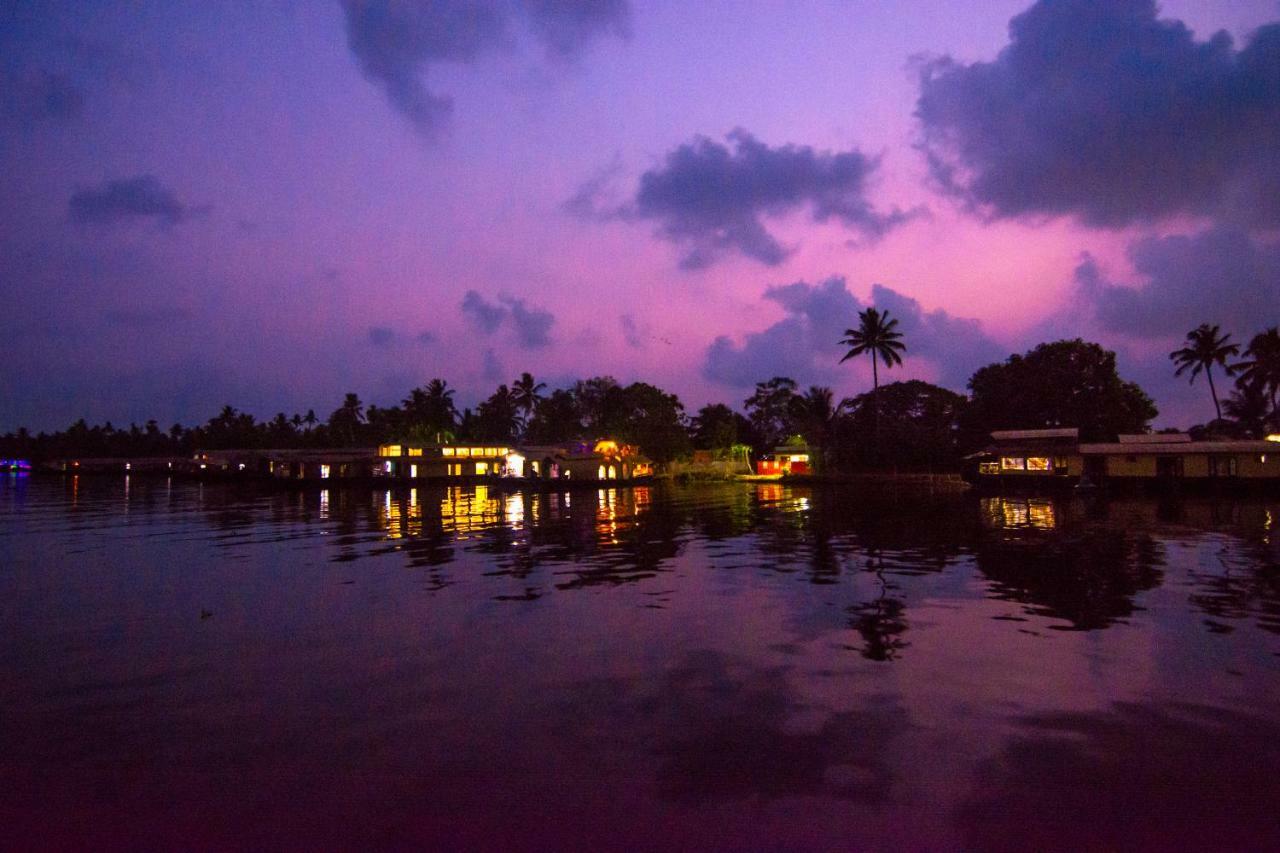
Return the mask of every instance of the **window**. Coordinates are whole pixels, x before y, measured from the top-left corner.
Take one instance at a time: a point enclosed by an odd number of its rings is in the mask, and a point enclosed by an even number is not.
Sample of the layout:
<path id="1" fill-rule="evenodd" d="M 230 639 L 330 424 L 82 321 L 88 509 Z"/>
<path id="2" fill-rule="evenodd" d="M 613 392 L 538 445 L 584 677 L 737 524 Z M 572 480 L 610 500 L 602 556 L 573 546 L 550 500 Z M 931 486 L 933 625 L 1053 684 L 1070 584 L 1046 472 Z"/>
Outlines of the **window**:
<path id="1" fill-rule="evenodd" d="M 329 478 L 330 474 L 330 466 L 327 464 L 320 464 L 320 476 L 323 480 Z"/>
<path id="2" fill-rule="evenodd" d="M 454 448 L 446 447 L 441 450 L 443 457 L 452 457 L 456 454 Z"/>
<path id="3" fill-rule="evenodd" d="M 475 465 L 475 470 L 477 475 L 487 475 L 489 471 L 489 464 L 485 462 L 477 462 Z"/>
<path id="4" fill-rule="evenodd" d="M 393 474 L 393 464 L 390 460 L 384 463 L 384 470 L 386 474 Z"/>
<path id="5" fill-rule="evenodd" d="M 1237 459 L 1233 456 L 1219 456 L 1215 457 L 1210 457 L 1209 464 L 1210 472 L 1210 476 L 1219 477 L 1233 477 L 1237 475 Z"/>
<path id="6" fill-rule="evenodd" d="M 401 456 L 402 447 L 399 445 L 386 445 L 380 448 L 381 454 L 383 456 Z"/>
<path id="7" fill-rule="evenodd" d="M 1019 457 L 1002 457 L 1000 465 L 1002 471 L 1020 471 L 1026 469 L 1026 459 Z"/>
<path id="8" fill-rule="evenodd" d="M 1058 475 L 1067 475 L 1069 466 L 1068 458 L 1064 456 L 1054 456 L 1052 466 L 1053 472 Z"/>
<path id="9" fill-rule="evenodd" d="M 1038 472 L 1046 472 L 1050 470 L 1050 460 L 1046 457 L 1030 457 L 1026 459 L 1026 470 Z"/>
<path id="10" fill-rule="evenodd" d="M 408 448 L 408 456 L 413 457 L 419 457 L 423 455 L 423 451 L 422 448 Z"/>
<path id="11" fill-rule="evenodd" d="M 410 478 L 417 478 L 418 474 L 418 467 L 415 463 L 410 466 Z"/>
<path id="12" fill-rule="evenodd" d="M 598 470 L 598 479 L 604 480 L 606 476 L 606 471 L 605 466 L 601 465 Z"/>
<path id="13" fill-rule="evenodd" d="M 998 475 L 1000 472 L 1000 463 L 993 461 L 987 461 L 985 462 L 980 462 L 978 468 L 979 474 L 988 475 Z"/>
<path id="14" fill-rule="evenodd" d="M 617 469 L 613 464 L 608 467 L 608 479 L 617 479 Z"/>

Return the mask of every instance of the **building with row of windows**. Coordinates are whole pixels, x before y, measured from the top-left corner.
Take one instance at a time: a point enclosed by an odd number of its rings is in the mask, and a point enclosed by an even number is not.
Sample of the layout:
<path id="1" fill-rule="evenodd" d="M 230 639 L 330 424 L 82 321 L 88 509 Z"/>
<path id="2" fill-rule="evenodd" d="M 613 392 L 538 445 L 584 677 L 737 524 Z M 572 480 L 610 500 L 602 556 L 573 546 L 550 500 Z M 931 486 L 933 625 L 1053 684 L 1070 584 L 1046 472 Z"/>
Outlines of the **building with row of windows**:
<path id="1" fill-rule="evenodd" d="M 1187 433 L 1120 435 L 1115 442 L 1080 442 L 1077 429 L 993 431 L 991 445 L 968 457 L 966 473 L 973 482 L 1012 485 L 1043 485 L 1053 481 L 1065 483 L 1146 482 L 1202 482 L 1227 481 L 1280 484 L 1280 435 L 1269 436 L 1266 440 L 1194 440 Z"/>

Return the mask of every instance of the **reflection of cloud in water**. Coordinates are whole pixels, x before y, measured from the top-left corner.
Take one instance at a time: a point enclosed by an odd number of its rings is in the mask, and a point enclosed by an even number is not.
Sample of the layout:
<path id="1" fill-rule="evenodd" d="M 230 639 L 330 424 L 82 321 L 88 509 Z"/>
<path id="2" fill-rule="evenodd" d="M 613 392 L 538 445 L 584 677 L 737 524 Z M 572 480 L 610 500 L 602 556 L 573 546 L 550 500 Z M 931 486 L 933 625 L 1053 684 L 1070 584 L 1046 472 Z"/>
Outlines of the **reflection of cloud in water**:
<path id="1" fill-rule="evenodd" d="M 1192 706 L 1157 708 L 1134 704 L 1117 704 L 1109 713 L 1047 714 L 1023 720 L 1025 731 L 980 771 L 971 800 L 958 813 L 970 849 L 979 850 L 1201 850 L 1210 849 L 1261 850 L 1280 847 L 1280 822 L 1275 805 L 1280 802 L 1280 724 L 1242 713 Z"/>
<path id="2" fill-rule="evenodd" d="M 826 796 L 871 803 L 888 801 L 894 777 L 889 753 L 897 735 L 907 724 L 905 710 L 889 699 L 872 697 L 856 710 L 826 714 L 799 701 L 784 670 L 760 668 L 711 651 L 691 652 L 653 684 L 614 681 L 583 686 L 592 698 L 571 700 L 576 717 L 584 706 L 606 706 L 610 727 L 593 733 L 603 749 L 626 750 L 638 744 L 650 744 L 660 761 L 657 771 L 658 793 L 665 799 L 686 805 L 754 798 L 767 800 L 792 796 Z M 816 717 L 823 720 L 815 726 L 803 726 Z"/>

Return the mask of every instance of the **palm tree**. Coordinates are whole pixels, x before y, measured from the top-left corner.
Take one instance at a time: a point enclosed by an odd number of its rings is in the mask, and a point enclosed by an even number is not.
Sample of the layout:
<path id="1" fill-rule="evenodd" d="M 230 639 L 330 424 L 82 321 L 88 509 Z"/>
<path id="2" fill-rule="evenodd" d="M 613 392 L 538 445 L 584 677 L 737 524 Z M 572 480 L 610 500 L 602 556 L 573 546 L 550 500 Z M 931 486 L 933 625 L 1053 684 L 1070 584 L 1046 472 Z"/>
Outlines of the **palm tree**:
<path id="1" fill-rule="evenodd" d="M 422 388 L 413 389 L 403 403 L 404 409 L 410 424 L 410 432 L 416 435 L 421 434 L 429 440 L 440 443 L 453 434 L 457 421 L 458 414 L 453 398 L 454 392 L 445 380 L 435 378 Z"/>
<path id="2" fill-rule="evenodd" d="M 878 442 L 879 428 L 879 406 L 878 363 L 882 361 L 888 369 L 903 363 L 901 354 L 906 348 L 901 340 L 902 334 L 896 330 L 898 320 L 889 318 L 888 310 L 882 313 L 873 306 L 859 313 L 860 324 L 858 328 L 846 329 L 841 344 L 850 347 L 840 363 L 865 353 L 870 355 L 873 366 L 873 391 L 875 399 L 875 429 Z"/>
<path id="3" fill-rule="evenodd" d="M 1254 336 L 1244 351 L 1248 359 L 1233 366 L 1237 370 L 1241 371 L 1236 383 L 1243 391 L 1252 389 L 1269 396 L 1271 413 L 1269 418 L 1280 428 L 1280 410 L 1277 406 L 1277 396 L 1280 391 L 1280 327 L 1273 327 Z"/>
<path id="4" fill-rule="evenodd" d="M 836 405 L 832 389 L 821 386 L 811 386 L 805 394 L 793 396 L 790 401 L 793 421 L 800 429 L 806 440 L 817 449 L 820 467 L 826 467 L 826 453 L 837 422 L 844 410 L 844 401 Z"/>
<path id="5" fill-rule="evenodd" d="M 546 383 L 536 382 L 530 373 L 524 371 L 519 379 L 512 383 L 511 395 L 516 405 L 523 414 L 523 419 L 526 424 L 530 421 L 538 405 L 543 398 L 540 392 L 546 389 Z"/>
<path id="6" fill-rule="evenodd" d="M 1208 380 L 1217 418 L 1220 421 L 1222 417 L 1221 409 L 1212 377 L 1211 366 L 1218 363 L 1229 377 L 1236 368 L 1227 364 L 1227 358 L 1235 356 L 1239 353 L 1239 345 L 1229 343 L 1230 334 L 1220 334 L 1220 326 L 1206 323 L 1189 332 L 1186 338 L 1187 346 L 1170 353 L 1169 356 L 1178 366 L 1174 376 L 1180 376 L 1190 369 L 1189 381 L 1193 384 L 1197 375 L 1203 370 Z"/>

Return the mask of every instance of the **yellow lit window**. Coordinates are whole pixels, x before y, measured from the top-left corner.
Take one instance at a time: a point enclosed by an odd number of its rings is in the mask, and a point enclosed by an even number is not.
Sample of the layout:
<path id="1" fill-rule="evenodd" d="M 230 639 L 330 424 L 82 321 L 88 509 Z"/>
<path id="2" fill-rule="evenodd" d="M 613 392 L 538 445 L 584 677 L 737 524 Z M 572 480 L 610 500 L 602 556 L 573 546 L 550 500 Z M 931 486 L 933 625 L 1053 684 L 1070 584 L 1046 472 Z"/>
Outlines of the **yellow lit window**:
<path id="1" fill-rule="evenodd" d="M 400 456 L 402 449 L 400 445 L 386 445 L 380 448 L 382 456 Z"/>
<path id="2" fill-rule="evenodd" d="M 601 465 L 598 469 L 598 479 L 604 480 L 606 476 L 606 471 L 605 466 Z"/>
<path id="3" fill-rule="evenodd" d="M 1046 457 L 1030 457 L 1026 459 L 1026 470 L 1030 471 L 1045 472 L 1050 470 L 1050 460 Z"/>
<path id="4" fill-rule="evenodd" d="M 469 451 L 471 456 L 484 456 L 484 448 L 470 448 Z"/>
<path id="5" fill-rule="evenodd" d="M 979 473 L 985 475 L 995 475 L 1000 473 L 1000 463 L 992 461 L 988 461 L 986 462 L 980 462 L 978 468 Z"/>
<path id="6" fill-rule="evenodd" d="M 326 464 L 320 464 L 320 476 L 323 480 L 329 478 L 330 474 L 330 466 Z"/>
<path id="7" fill-rule="evenodd" d="M 408 448 L 408 456 L 413 457 L 419 457 L 423 455 L 423 451 L 422 448 Z"/>
<path id="8" fill-rule="evenodd" d="M 1026 469 L 1026 459 L 1018 457 L 1002 457 L 1000 465 L 1002 471 L 1018 471 Z"/>
<path id="9" fill-rule="evenodd" d="M 476 475 L 486 475 L 489 471 L 489 464 L 485 462 L 477 462 L 475 465 Z"/>
<path id="10" fill-rule="evenodd" d="M 454 449 L 446 447 L 447 448 L 442 448 L 442 455 L 446 457 L 450 457 L 454 456 Z"/>

